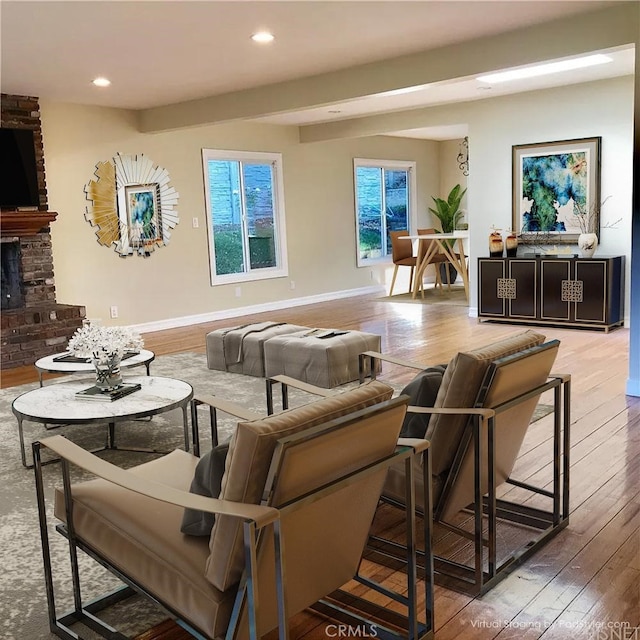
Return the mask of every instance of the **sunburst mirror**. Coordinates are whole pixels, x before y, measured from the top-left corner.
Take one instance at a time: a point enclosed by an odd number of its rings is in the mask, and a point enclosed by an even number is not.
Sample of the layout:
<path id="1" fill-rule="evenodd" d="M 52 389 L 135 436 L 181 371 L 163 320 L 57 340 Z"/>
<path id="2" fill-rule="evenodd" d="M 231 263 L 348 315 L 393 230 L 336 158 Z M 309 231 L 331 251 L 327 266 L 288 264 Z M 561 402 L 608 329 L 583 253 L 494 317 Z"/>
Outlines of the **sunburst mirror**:
<path id="1" fill-rule="evenodd" d="M 99 244 L 113 247 L 122 258 L 137 253 L 147 258 L 156 247 L 168 244 L 172 230 L 179 222 L 177 207 L 179 195 L 171 185 L 167 169 L 157 166 L 142 154 L 131 156 L 118 154 L 110 160 L 97 163 L 94 176 L 84 188 L 88 202 L 85 218 L 90 224 L 98 228 L 96 234 Z"/>

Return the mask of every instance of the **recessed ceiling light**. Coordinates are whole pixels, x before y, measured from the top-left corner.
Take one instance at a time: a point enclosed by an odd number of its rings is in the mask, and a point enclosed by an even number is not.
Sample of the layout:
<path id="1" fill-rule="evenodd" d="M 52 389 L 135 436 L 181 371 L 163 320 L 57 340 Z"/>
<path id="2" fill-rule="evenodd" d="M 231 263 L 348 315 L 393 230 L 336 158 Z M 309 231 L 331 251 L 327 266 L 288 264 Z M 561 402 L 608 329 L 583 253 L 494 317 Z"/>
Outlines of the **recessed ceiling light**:
<path id="1" fill-rule="evenodd" d="M 602 64 L 612 62 L 611 58 L 601 54 L 596 54 L 590 56 L 555 62 L 512 70 L 478 77 L 476 79 L 482 82 L 495 83 L 539 76 Z"/>
<path id="2" fill-rule="evenodd" d="M 252 40 L 259 43 L 269 43 L 274 40 L 274 36 L 272 33 L 265 31 L 259 31 L 261 32 L 254 33 L 251 37 Z"/>
<path id="3" fill-rule="evenodd" d="M 108 87 L 111 83 L 111 81 L 104 77 L 96 77 L 92 82 L 95 86 L 102 87 Z"/>

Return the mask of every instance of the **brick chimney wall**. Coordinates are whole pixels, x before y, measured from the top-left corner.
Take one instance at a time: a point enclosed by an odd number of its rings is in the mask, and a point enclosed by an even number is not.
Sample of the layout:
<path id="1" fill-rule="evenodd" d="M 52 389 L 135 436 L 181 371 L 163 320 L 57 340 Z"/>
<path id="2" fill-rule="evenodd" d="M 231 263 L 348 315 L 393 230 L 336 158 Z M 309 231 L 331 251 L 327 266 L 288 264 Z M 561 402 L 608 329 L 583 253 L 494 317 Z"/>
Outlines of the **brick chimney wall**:
<path id="1" fill-rule="evenodd" d="M 51 238 L 48 228 L 38 233 L 11 238 L 4 237 L 3 242 L 18 242 L 19 248 L 24 306 L 18 309 L 3 310 L 1 321 L 1 335 L 0 370 L 34 363 L 39 357 L 64 350 L 68 339 L 81 324 L 86 312 L 84 306 L 56 304 L 56 297 Z M 48 211 L 44 154 L 38 97 L 0 94 L 0 125 L 4 127 L 32 129 L 34 136 L 39 192 L 39 211 Z"/>

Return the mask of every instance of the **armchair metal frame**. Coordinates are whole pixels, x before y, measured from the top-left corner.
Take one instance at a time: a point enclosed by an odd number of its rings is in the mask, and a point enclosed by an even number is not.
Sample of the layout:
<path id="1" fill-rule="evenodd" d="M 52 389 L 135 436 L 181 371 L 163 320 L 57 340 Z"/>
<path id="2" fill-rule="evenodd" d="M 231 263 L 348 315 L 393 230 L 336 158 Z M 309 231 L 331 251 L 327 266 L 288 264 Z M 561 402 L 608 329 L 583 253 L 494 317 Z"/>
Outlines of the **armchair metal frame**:
<path id="1" fill-rule="evenodd" d="M 552 373 L 545 382 L 494 407 L 446 408 L 408 407 L 408 412 L 430 414 L 469 415 L 469 422 L 438 500 L 434 505 L 434 522 L 449 531 L 473 542 L 474 547 L 472 567 L 437 555 L 433 555 L 435 583 L 471 595 L 483 595 L 569 524 L 570 438 L 570 401 L 571 375 Z M 553 505 L 549 511 L 497 498 L 495 422 L 498 415 L 548 391 L 553 391 L 553 437 L 552 486 L 551 490 L 509 477 L 503 482 L 551 500 Z M 469 449 L 473 452 L 473 501 L 465 511 L 473 516 L 473 532 L 442 520 L 447 501 L 458 480 L 463 459 Z M 497 558 L 497 525 L 500 520 L 528 527 L 538 532 L 527 544 L 515 550 L 499 562 Z M 359 355 L 360 381 L 364 381 L 366 371 L 374 380 L 381 361 L 422 371 L 426 366 L 377 352 L 367 351 Z M 387 564 L 396 559 L 403 545 L 372 535 L 370 549 L 373 556 L 379 556 Z M 288 387 L 303 388 L 300 382 L 284 376 L 277 376 L 267 383 L 267 395 L 272 394 L 274 384 L 281 383 L 283 408 L 288 404 Z M 490 385 L 498 365 L 492 364 L 483 384 L 485 389 Z M 382 501 L 403 509 L 402 503 L 383 495 Z M 483 489 L 482 471 L 484 467 L 488 476 L 487 490 Z M 522 354 L 515 354 L 501 360 L 505 362 L 516 361 Z M 485 520 L 488 529 L 485 537 L 483 526 Z M 370 367 L 364 367 L 368 358 Z M 486 442 L 482 436 L 486 432 Z"/>
<path id="2" fill-rule="evenodd" d="M 245 420 L 253 420 L 261 417 L 263 415 L 241 405 L 210 394 L 197 394 L 191 401 L 192 442 L 195 455 L 200 456 L 200 444 L 198 406 L 204 405 L 209 407 L 211 440 L 213 448 L 219 444 L 218 423 L 218 411 Z M 287 381 L 295 384 L 296 388 L 316 396 L 327 397 L 334 395 L 337 391 L 319 387 L 282 375 L 266 378 L 266 415 L 273 415 L 274 411 L 273 389 L 275 385 L 282 382 L 282 411 L 289 408 Z"/>
<path id="3" fill-rule="evenodd" d="M 50 628 L 54 634 L 65 640 L 82 638 L 69 625 L 81 623 L 102 637 L 111 640 L 126 640 L 126 637 L 98 618 L 96 613 L 135 593 L 141 594 L 162 608 L 195 638 L 205 640 L 210 637 L 186 621 L 166 602 L 161 602 L 142 585 L 126 575 L 76 534 L 73 523 L 73 503 L 71 496 L 70 466 L 74 465 L 110 482 L 152 498 L 173 504 L 233 516 L 243 520 L 245 557 L 245 569 L 237 594 L 226 636 L 228 640 L 236 638 L 242 617 L 247 614 L 249 637 L 258 640 L 259 604 L 257 562 L 267 528 L 273 528 L 279 639 L 288 639 L 288 614 L 286 600 L 286 579 L 283 560 L 285 553 L 280 523 L 285 516 L 350 486 L 398 462 L 404 462 L 407 475 L 406 492 L 406 521 L 408 541 L 403 559 L 407 576 L 406 593 L 393 591 L 361 574 L 362 558 L 354 579 L 406 608 L 406 615 L 338 590 L 317 602 L 312 608 L 326 616 L 359 625 L 374 625 L 377 636 L 387 639 L 428 640 L 433 637 L 433 564 L 428 545 L 422 563 L 427 569 L 418 576 L 416 537 L 416 504 L 413 472 L 414 456 L 422 456 L 424 465 L 430 469 L 428 442 L 421 440 L 399 441 L 394 453 L 369 465 L 348 473 L 325 485 L 279 506 L 246 504 L 206 498 L 136 477 L 135 484 L 129 472 L 100 459 L 58 435 L 33 443 L 37 500 Z M 56 530 L 68 540 L 72 576 L 74 610 L 57 615 L 42 471 L 41 450 L 44 446 L 60 456 L 66 518 L 66 522 L 56 525 Z M 88 604 L 82 601 L 77 550 L 83 551 L 123 581 L 124 586 Z M 287 447 L 306 443 L 328 425 L 321 425 L 280 440 L 272 461 L 267 486 L 274 485 Z M 425 499 L 419 511 L 431 514 L 430 474 L 425 474 Z M 371 407 L 328 424 L 329 428 L 371 413 L 377 407 Z M 431 539 L 431 517 L 423 521 L 425 541 Z M 419 607 L 418 586 L 422 582 L 425 602 Z M 376 406 L 395 406 L 407 400 L 397 399 Z"/>
<path id="4" fill-rule="evenodd" d="M 435 583 L 473 596 L 485 594 L 569 524 L 570 436 L 569 422 L 570 376 L 553 376 L 548 382 L 493 409 L 435 410 L 415 407 L 411 410 L 427 413 L 465 413 L 471 417 L 467 439 L 461 446 L 454 466 L 448 476 L 441 498 L 434 508 L 435 523 L 460 536 L 472 541 L 474 545 L 474 561 L 472 567 L 437 555 L 433 555 Z M 553 486 L 551 491 L 508 477 L 506 483 L 552 499 L 552 510 L 543 510 L 496 497 L 495 434 L 494 430 L 496 416 L 523 401 L 549 390 L 554 391 L 553 457 Z M 473 516 L 473 532 L 439 520 L 447 493 L 455 481 L 460 453 L 468 445 L 473 448 L 474 464 L 474 502 L 466 511 Z M 499 519 L 538 530 L 537 535 L 498 563 L 496 550 L 497 526 Z M 394 560 L 402 547 L 388 540 L 372 537 L 375 552 Z M 486 459 L 489 482 L 487 494 L 483 495 L 481 487 L 482 459 Z M 405 505 L 384 496 L 382 500 L 403 510 Z M 481 434 L 485 428 L 489 440 L 485 448 Z M 488 529 L 486 538 L 482 528 L 485 517 Z"/>
<path id="5" fill-rule="evenodd" d="M 136 581 L 112 565 L 107 559 L 77 536 L 73 524 L 73 504 L 71 498 L 70 466 L 74 465 L 110 482 L 137 492 L 131 483 L 130 474 L 82 449 L 61 436 L 55 436 L 32 443 L 36 490 L 50 631 L 64 640 L 82 640 L 81 636 L 69 626 L 75 623 L 81 623 L 103 638 L 111 640 L 129 640 L 125 636 L 99 618 L 95 614 L 136 594 L 141 594 L 163 609 L 194 637 L 203 640 L 208 638 L 181 619 L 169 604 L 161 602 Z M 240 607 L 246 601 L 248 606 L 250 635 L 255 638 L 258 599 L 255 576 L 257 566 L 256 553 L 260 530 L 268 526 L 273 526 L 276 543 L 276 587 L 279 606 L 284 613 L 282 558 L 278 510 L 267 506 L 234 503 L 204 498 L 210 504 L 197 500 L 203 510 L 230 515 L 243 519 L 243 526 L 246 566 L 229 627 L 233 635 L 239 622 Z M 56 531 L 68 540 L 74 604 L 74 609 L 60 616 L 56 615 L 56 602 L 42 472 L 41 447 L 51 449 L 60 457 L 66 521 L 55 526 Z M 78 562 L 78 548 L 123 581 L 123 586 L 88 603 L 83 603 Z M 187 507 L 193 504 L 191 494 L 145 481 L 145 495 L 151 498 Z M 279 636 L 282 640 L 287 640 L 286 624 Z M 136 484 L 142 480 L 136 477 Z"/>

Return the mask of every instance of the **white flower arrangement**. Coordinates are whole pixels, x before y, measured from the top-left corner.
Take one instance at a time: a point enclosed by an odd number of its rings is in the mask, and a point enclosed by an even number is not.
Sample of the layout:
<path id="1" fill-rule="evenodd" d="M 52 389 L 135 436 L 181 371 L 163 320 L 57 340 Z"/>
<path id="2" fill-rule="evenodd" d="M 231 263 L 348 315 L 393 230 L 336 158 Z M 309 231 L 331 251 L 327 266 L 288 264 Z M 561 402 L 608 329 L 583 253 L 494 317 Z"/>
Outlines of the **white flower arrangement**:
<path id="1" fill-rule="evenodd" d="M 85 325 L 78 329 L 69 340 L 68 347 L 68 352 L 80 357 L 90 358 L 104 364 L 115 356 L 121 359 L 126 352 L 140 351 L 144 343 L 139 333 L 127 327 L 106 327 L 94 325 Z"/>

